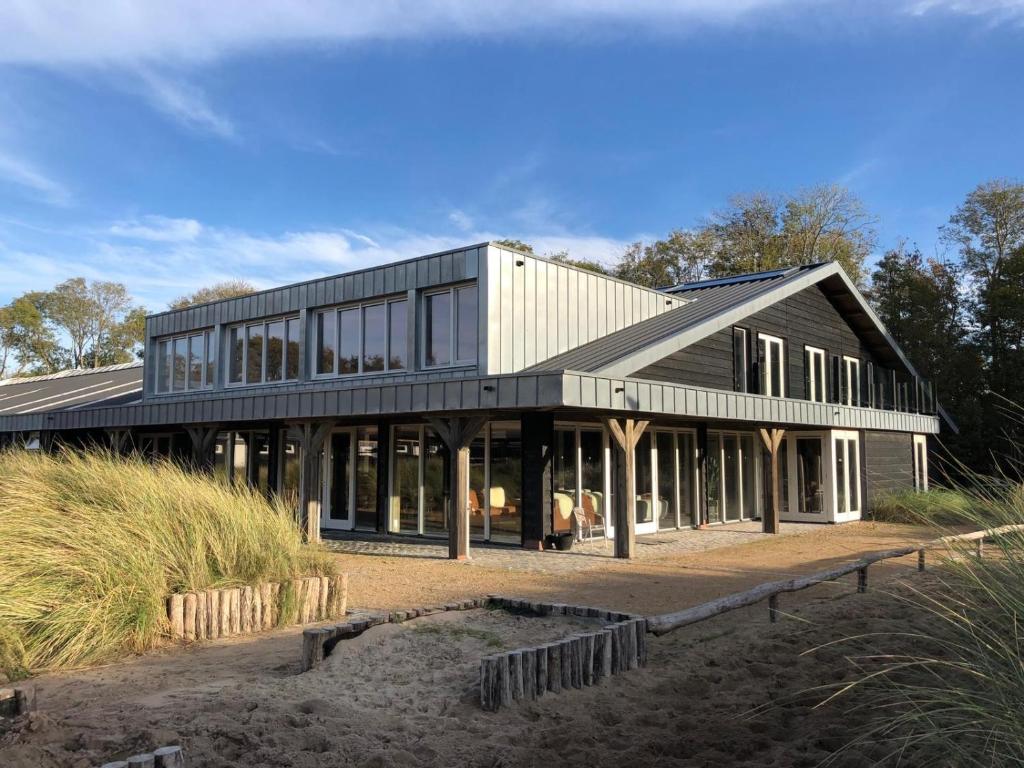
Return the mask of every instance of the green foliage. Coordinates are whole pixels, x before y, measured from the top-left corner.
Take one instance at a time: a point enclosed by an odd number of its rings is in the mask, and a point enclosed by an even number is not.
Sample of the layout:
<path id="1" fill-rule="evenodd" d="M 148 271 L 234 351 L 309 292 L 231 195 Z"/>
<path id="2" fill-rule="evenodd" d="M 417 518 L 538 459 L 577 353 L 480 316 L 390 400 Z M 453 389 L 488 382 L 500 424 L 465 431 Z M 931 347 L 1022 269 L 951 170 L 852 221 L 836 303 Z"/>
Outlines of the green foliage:
<path id="1" fill-rule="evenodd" d="M 231 487 L 168 463 L 150 464 L 135 458 L 124 459 L 105 453 L 65 453 L 54 456 L 22 451 L 0 452 L 0 626 L 14 634 L 15 641 L 0 639 L 4 649 L 15 649 L 14 660 L 35 671 L 97 663 L 155 647 L 166 629 L 165 597 L 172 592 L 290 579 L 302 575 L 332 573 L 333 561 L 323 548 L 305 545 L 291 511 L 245 487 Z M 23 661 L 17 661 L 18 643 L 24 648 Z"/>
<path id="2" fill-rule="evenodd" d="M 517 239 L 508 238 L 494 241 L 495 244 L 513 250 L 528 254 L 535 255 L 535 252 L 533 246 Z"/>
<path id="3" fill-rule="evenodd" d="M 248 295 L 255 292 L 256 288 L 246 280 L 227 280 L 207 287 L 201 288 L 193 293 L 179 297 L 169 304 L 169 309 L 174 310 L 182 309 L 199 304 Z"/>
<path id="4" fill-rule="evenodd" d="M 939 525 L 953 526 L 967 524 L 975 514 L 975 501 L 965 493 L 957 490 L 933 489 L 926 492 L 908 491 L 881 495 L 871 499 L 871 516 L 874 520 L 893 523 Z"/>
<path id="5" fill-rule="evenodd" d="M 858 740 L 887 745 L 895 762 L 906 747 L 914 746 L 915 760 L 928 759 L 924 764 L 985 768 L 1021 765 L 1024 760 L 1024 673 L 1020 619 L 1024 614 L 1024 531 L 1012 531 L 989 539 L 983 559 L 976 556 L 974 542 L 956 542 L 929 555 L 935 577 L 904 598 L 910 611 L 928 618 L 926 630 L 890 634 L 882 626 L 870 637 L 877 653 L 851 659 L 863 669 L 863 678 L 835 695 L 864 687 L 866 699 L 878 713 L 877 727 L 858 735 Z M 951 532 L 945 521 L 977 530 L 1024 523 L 1024 488 L 999 480 L 975 483 L 977 490 L 922 494 L 915 503 L 901 502 L 911 515 L 931 526 L 937 537 Z"/>

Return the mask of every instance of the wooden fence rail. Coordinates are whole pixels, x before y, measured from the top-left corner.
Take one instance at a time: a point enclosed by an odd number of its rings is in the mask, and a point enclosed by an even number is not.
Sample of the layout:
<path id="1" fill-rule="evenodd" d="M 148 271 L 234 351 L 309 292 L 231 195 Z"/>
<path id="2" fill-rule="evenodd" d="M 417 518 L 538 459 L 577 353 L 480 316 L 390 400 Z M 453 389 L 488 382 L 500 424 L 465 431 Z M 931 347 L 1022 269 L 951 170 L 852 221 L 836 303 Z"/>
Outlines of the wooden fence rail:
<path id="1" fill-rule="evenodd" d="M 1024 523 L 960 534 L 945 536 L 922 545 L 909 546 L 871 554 L 853 562 L 843 564 L 811 575 L 761 584 L 747 591 L 733 594 L 676 612 L 648 617 L 647 621 L 648 631 L 659 636 L 688 625 L 700 622 L 721 614 L 758 603 L 768 598 L 770 619 L 774 621 L 778 613 L 777 596 L 784 593 L 799 591 L 824 582 L 832 581 L 853 572 L 858 572 L 858 592 L 865 592 L 867 588 L 867 572 L 870 565 L 885 560 L 918 553 L 918 571 L 925 570 L 925 550 L 943 547 L 947 548 L 958 542 L 977 541 L 977 556 L 983 555 L 982 543 L 985 539 L 1016 531 L 1024 530 Z"/>

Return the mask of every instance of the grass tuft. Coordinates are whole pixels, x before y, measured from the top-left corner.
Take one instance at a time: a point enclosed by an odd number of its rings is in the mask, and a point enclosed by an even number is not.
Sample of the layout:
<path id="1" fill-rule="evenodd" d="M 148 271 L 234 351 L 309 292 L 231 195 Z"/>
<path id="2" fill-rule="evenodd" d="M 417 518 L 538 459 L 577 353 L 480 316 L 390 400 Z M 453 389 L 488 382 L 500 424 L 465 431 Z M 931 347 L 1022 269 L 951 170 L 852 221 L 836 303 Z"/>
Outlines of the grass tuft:
<path id="1" fill-rule="evenodd" d="M 292 513 L 281 504 L 245 487 L 231 487 L 171 463 L 120 457 L 107 452 L 64 452 L 54 455 L 37 452 L 0 451 L 0 661 L 14 672 L 72 667 L 108 661 L 126 652 L 141 652 L 156 646 L 167 629 L 164 598 L 170 593 L 271 581 L 283 581 L 303 575 L 333 573 L 333 558 L 321 547 L 305 545 Z"/>

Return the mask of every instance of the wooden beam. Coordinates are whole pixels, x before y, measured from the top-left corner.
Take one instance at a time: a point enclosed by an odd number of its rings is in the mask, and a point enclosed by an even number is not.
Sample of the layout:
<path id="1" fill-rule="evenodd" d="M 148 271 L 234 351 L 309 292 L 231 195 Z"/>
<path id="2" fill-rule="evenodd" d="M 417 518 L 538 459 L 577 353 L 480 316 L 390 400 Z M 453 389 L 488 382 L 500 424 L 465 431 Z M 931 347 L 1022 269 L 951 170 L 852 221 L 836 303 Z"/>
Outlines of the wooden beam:
<path id="1" fill-rule="evenodd" d="M 780 485 L 778 453 L 786 430 L 774 429 L 768 430 L 762 427 L 759 432 L 761 438 L 770 457 L 769 467 L 771 488 L 769 508 L 765 510 L 762 519 L 764 533 L 778 534 L 780 526 Z"/>
<path id="2" fill-rule="evenodd" d="M 332 420 L 327 422 L 304 422 L 300 424 L 300 446 L 301 452 L 298 512 L 300 525 L 305 533 L 306 540 L 312 542 L 318 541 L 320 537 L 320 472 L 319 453 L 335 424 Z"/>
<path id="3" fill-rule="evenodd" d="M 622 452 L 622 459 L 620 463 L 621 483 L 618 475 L 613 481 L 616 485 L 612 492 L 613 498 L 618 495 L 619 501 L 615 505 L 614 513 L 615 525 L 614 542 L 615 558 L 629 559 L 635 556 L 635 505 L 636 499 L 635 476 L 635 446 L 649 423 L 648 421 L 637 422 L 630 418 L 624 419 L 622 425 L 615 419 L 607 418 L 603 420 Z"/>
<path id="4" fill-rule="evenodd" d="M 453 417 L 447 418 L 432 416 L 427 419 L 449 451 L 451 459 L 450 476 L 450 503 L 447 511 L 449 542 L 449 559 L 466 560 L 470 559 L 469 542 L 469 447 L 488 419 L 487 414 L 468 417 Z"/>

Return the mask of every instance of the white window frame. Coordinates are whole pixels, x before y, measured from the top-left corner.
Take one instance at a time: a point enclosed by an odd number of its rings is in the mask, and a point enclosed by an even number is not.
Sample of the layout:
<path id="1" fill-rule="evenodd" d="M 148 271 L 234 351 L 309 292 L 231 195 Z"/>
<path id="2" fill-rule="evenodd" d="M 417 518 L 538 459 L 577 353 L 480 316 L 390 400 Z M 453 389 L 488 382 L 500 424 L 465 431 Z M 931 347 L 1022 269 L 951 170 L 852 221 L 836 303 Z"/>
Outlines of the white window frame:
<path id="1" fill-rule="evenodd" d="M 808 374 L 811 387 L 809 401 L 822 403 L 826 402 L 828 377 L 827 373 L 826 354 L 824 349 L 805 345 L 805 360 L 808 355 L 811 359 L 811 368 Z M 820 392 L 820 397 L 813 397 L 816 391 Z M 820 373 L 820 381 L 818 377 Z"/>
<path id="2" fill-rule="evenodd" d="M 311 367 L 311 379 L 347 378 L 409 372 L 410 350 L 406 348 L 404 358 L 405 365 L 401 368 L 391 368 L 391 305 L 404 302 L 408 318 L 408 296 L 402 295 L 330 307 L 318 310 L 313 318 L 314 340 Z M 365 331 L 363 319 L 366 309 L 383 305 L 385 322 L 385 357 L 383 370 L 364 371 L 365 343 Z M 358 323 L 359 353 L 357 357 L 357 371 L 350 373 L 339 373 L 341 323 L 340 319 L 341 311 L 357 310 Z M 319 317 L 334 314 L 335 340 L 333 370 L 326 372 L 318 372 L 319 362 L 322 351 L 322 340 L 319 333 Z"/>
<path id="3" fill-rule="evenodd" d="M 477 283 L 464 283 L 440 289 L 424 291 L 422 297 L 418 338 L 421 351 L 420 358 L 420 364 L 423 369 L 434 370 L 438 369 L 474 365 L 478 362 L 479 354 L 479 329 L 478 334 L 477 347 L 472 358 L 458 359 L 458 311 L 457 293 L 460 289 L 475 288 L 477 293 L 476 299 L 477 313 L 474 323 L 479 328 L 480 288 Z M 428 297 L 446 294 L 450 295 L 449 346 L 451 358 L 448 363 L 427 364 L 427 327 Z"/>
<path id="4" fill-rule="evenodd" d="M 833 522 L 845 522 L 861 519 L 864 505 L 863 490 L 860 481 L 861 476 L 860 455 L 860 436 L 857 431 L 833 430 L 829 439 L 828 469 L 831 479 L 832 500 L 830 504 Z M 843 472 L 844 477 L 839 477 L 835 467 L 839 451 L 843 451 L 844 469 L 848 466 L 847 462 L 853 460 L 855 470 L 854 475 L 857 482 L 857 504 L 856 509 L 850 502 L 849 470 Z M 838 509 L 839 499 L 839 483 L 843 484 L 849 510 Z M 850 444 L 851 440 L 854 448 L 852 455 L 849 450 Z"/>
<path id="5" fill-rule="evenodd" d="M 216 353 L 216 346 L 213 339 L 214 333 L 213 328 L 203 328 L 171 336 L 159 337 L 153 340 L 156 351 L 156 360 L 154 378 L 154 393 L 158 395 L 168 395 L 205 390 L 213 388 L 215 381 L 209 380 L 208 371 L 208 365 L 211 353 Z M 196 336 L 203 336 L 202 351 L 202 365 L 201 382 L 199 386 L 192 386 L 190 376 L 189 344 L 191 338 Z M 173 390 L 174 364 L 174 349 L 175 341 L 185 340 L 186 360 L 184 390 Z M 160 351 L 163 344 L 169 345 L 171 356 L 171 363 L 168 370 L 167 389 L 161 389 L 160 372 L 161 356 Z M 216 369 L 216 360 L 214 359 L 214 369 Z"/>
<path id="6" fill-rule="evenodd" d="M 222 363 L 225 386 L 230 388 L 272 385 L 279 385 L 300 380 L 301 372 L 294 378 L 287 378 L 288 364 L 288 329 L 290 321 L 295 321 L 295 327 L 300 329 L 300 338 L 295 340 L 301 344 L 301 329 L 299 323 L 299 315 L 293 314 L 231 324 L 225 328 L 225 337 L 228 341 L 226 354 Z M 284 323 L 284 343 L 282 349 L 282 378 L 274 381 L 266 381 L 269 339 L 267 329 L 268 325 L 276 322 Z M 246 382 L 246 375 L 248 368 L 248 328 L 261 326 L 263 330 L 261 369 L 260 382 Z M 241 381 L 231 382 L 231 360 L 233 352 L 230 343 L 232 329 L 240 331 L 242 342 Z"/>
<path id="7" fill-rule="evenodd" d="M 765 364 L 768 370 L 758 372 L 763 384 L 762 389 L 771 389 L 772 376 L 771 369 L 775 356 L 773 351 L 777 346 L 779 357 L 778 362 L 780 375 L 779 380 L 780 389 L 779 393 L 763 391 L 759 394 L 771 397 L 784 397 L 786 390 L 785 342 L 782 338 L 759 332 L 757 336 L 758 342 L 765 341 Z"/>
<path id="8" fill-rule="evenodd" d="M 923 434 L 914 434 L 912 438 L 913 458 L 913 473 L 914 489 L 919 492 L 925 492 L 929 490 L 928 473 L 928 465 L 927 436 Z"/>
<path id="9" fill-rule="evenodd" d="M 845 355 L 842 357 L 843 365 L 843 375 L 845 379 L 846 387 L 846 395 L 844 405 L 851 406 L 859 406 L 861 401 L 860 394 L 861 385 L 860 368 L 861 361 L 857 358 Z M 854 398 L 854 386 L 856 386 L 857 393 L 857 398 Z M 855 368 L 855 374 L 852 372 Z"/>

